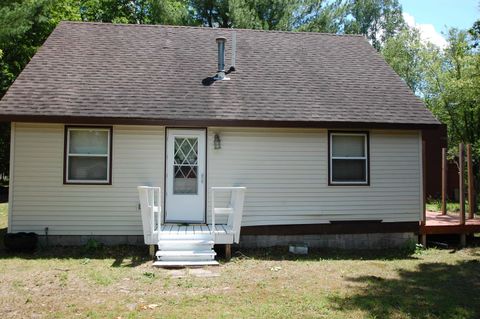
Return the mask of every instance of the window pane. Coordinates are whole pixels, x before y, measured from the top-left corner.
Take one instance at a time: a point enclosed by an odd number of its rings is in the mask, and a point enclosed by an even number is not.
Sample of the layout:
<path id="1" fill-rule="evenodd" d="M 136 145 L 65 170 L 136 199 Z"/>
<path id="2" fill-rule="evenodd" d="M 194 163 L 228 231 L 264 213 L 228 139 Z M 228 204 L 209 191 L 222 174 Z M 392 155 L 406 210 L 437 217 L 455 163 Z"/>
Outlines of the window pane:
<path id="1" fill-rule="evenodd" d="M 72 154 L 108 154 L 108 131 L 102 130 L 70 130 L 70 148 L 69 152 Z"/>
<path id="2" fill-rule="evenodd" d="M 69 158 L 68 179 L 75 181 L 89 180 L 98 181 L 106 181 L 107 177 L 108 163 L 107 165 L 108 157 L 86 157 L 70 156 Z"/>
<path id="3" fill-rule="evenodd" d="M 365 144 L 364 142 L 365 136 L 355 135 L 356 136 L 342 135 L 332 135 L 332 153 L 333 157 L 361 157 L 365 156 Z"/>
<path id="4" fill-rule="evenodd" d="M 197 176 L 197 166 L 191 166 L 186 165 L 182 166 L 174 166 L 174 170 L 173 193 L 176 194 L 197 194 L 198 189 Z"/>
<path id="5" fill-rule="evenodd" d="M 198 168 L 198 138 L 191 138 L 175 137 L 174 142 L 174 164 L 173 169 L 174 169 L 173 192 L 175 194 L 197 194 L 198 188 L 197 172 Z"/>
<path id="6" fill-rule="evenodd" d="M 365 160 L 355 160 L 337 159 L 333 159 L 332 162 L 332 182 L 366 182 L 366 175 Z"/>

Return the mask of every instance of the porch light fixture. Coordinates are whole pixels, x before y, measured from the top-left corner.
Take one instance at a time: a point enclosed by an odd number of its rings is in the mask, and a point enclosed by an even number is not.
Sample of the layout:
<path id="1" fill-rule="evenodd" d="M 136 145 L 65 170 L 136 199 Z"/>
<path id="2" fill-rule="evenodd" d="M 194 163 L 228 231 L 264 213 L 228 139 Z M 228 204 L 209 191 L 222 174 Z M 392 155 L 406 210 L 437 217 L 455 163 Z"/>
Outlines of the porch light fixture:
<path id="1" fill-rule="evenodd" d="M 219 136 L 218 133 L 215 133 L 214 138 L 214 149 L 216 150 L 221 149 L 221 141 Z"/>

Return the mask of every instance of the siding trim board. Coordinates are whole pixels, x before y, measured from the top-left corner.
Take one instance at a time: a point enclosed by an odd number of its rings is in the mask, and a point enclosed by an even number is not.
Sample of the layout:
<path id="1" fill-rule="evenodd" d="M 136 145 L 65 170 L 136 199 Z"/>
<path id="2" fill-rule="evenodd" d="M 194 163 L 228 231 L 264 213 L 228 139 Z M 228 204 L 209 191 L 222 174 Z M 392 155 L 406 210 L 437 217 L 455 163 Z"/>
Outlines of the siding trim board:
<path id="1" fill-rule="evenodd" d="M 113 160 L 113 126 L 107 126 L 85 125 L 64 125 L 64 143 L 63 166 L 63 184 L 66 185 L 112 185 L 112 174 L 113 170 L 112 166 Z M 68 174 L 67 170 L 68 152 L 67 148 L 68 146 L 68 130 L 71 128 L 100 129 L 109 129 L 109 155 L 108 162 L 109 160 L 108 175 L 108 181 L 95 183 L 96 182 L 76 182 L 68 181 L 67 178 Z"/>

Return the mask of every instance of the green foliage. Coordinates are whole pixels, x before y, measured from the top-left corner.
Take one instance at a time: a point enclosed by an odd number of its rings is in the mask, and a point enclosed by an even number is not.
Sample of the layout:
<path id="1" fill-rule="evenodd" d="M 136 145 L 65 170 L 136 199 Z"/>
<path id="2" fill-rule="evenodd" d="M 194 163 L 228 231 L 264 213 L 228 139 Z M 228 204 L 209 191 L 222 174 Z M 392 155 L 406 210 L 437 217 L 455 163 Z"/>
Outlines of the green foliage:
<path id="1" fill-rule="evenodd" d="M 85 245 L 84 248 L 85 251 L 88 252 L 92 253 L 97 251 L 102 248 L 103 248 L 103 245 L 99 242 L 96 240 L 92 238 L 90 238 Z"/>
<path id="2" fill-rule="evenodd" d="M 388 39 L 394 36 L 405 27 L 405 25 L 402 14 L 402 10 L 398 0 L 351 0 L 349 13 L 351 14 L 352 18 L 345 23 L 345 33 L 364 34 L 371 42 L 374 47 L 379 50 L 384 42 Z"/>
<path id="3" fill-rule="evenodd" d="M 303 31 L 314 32 L 340 33 L 344 32 L 344 28 L 350 8 L 349 3 L 342 0 L 337 0 L 333 1 L 315 1 L 304 9 L 300 16 L 300 23 L 299 30 Z"/>
<path id="4" fill-rule="evenodd" d="M 453 29 L 448 30 L 447 39 L 448 45 L 444 48 L 439 48 L 421 39 L 418 30 L 412 29 L 404 29 L 395 36 L 387 40 L 381 51 L 386 60 L 390 65 L 416 94 L 423 99 L 426 105 L 441 122 L 447 124 L 448 132 L 449 158 L 454 159 L 458 152 L 459 143 L 472 144 L 473 152 L 474 169 L 476 176 L 476 185 L 478 190 L 480 185 L 479 167 L 480 155 L 480 53 L 477 47 L 478 38 L 473 30 L 475 26 L 470 31 Z"/>
<path id="5" fill-rule="evenodd" d="M 383 56 L 387 62 L 406 83 L 412 90 L 418 94 L 422 94 L 424 87 L 424 79 L 427 65 L 432 55 L 427 53 L 432 50 L 433 56 L 438 55 L 438 50 L 436 47 L 426 44 L 421 40 L 419 30 L 406 28 L 399 32 L 397 36 L 389 38 L 381 50 Z"/>
<path id="6" fill-rule="evenodd" d="M 80 0 L 79 6 L 78 10 L 83 21 L 93 21 L 117 23 L 146 24 L 162 24 L 179 25 L 190 24 L 192 20 L 189 15 L 187 0 L 93 0 Z"/>
<path id="7" fill-rule="evenodd" d="M 0 7 L 0 49 L 2 52 L 0 59 L 0 98 L 4 94 L 14 80 L 29 61 L 38 48 L 46 39 L 58 23 L 62 20 L 79 20 L 80 16 L 74 9 L 74 0 L 42 0 L 38 1 L 30 0 L 26 1 L 16 2 L 12 1 Z"/>
<path id="8" fill-rule="evenodd" d="M 242 28 L 272 30 L 291 30 L 295 27 L 298 13 L 302 11 L 302 7 L 307 1 L 303 0 L 209 0 L 191 0 L 190 4 L 193 9 L 194 19 L 199 23 L 205 26 L 227 28 Z"/>
<path id="9" fill-rule="evenodd" d="M 460 142 L 472 144 L 477 170 L 480 156 L 480 56 L 478 51 L 473 48 L 470 36 L 464 30 L 450 29 L 448 35 L 448 47 L 430 61 L 425 79 L 426 83 L 425 96 L 425 102 L 430 109 L 442 122 L 447 124 L 448 130 L 449 146 L 456 147 Z"/>

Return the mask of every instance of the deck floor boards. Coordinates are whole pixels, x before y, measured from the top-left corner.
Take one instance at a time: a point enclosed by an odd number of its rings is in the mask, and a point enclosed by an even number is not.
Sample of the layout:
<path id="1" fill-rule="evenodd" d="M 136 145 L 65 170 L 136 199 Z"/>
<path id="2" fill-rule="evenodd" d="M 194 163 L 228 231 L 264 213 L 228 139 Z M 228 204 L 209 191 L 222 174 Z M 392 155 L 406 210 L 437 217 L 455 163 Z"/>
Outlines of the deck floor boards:
<path id="1" fill-rule="evenodd" d="M 460 214 L 452 214 L 442 215 L 438 212 L 429 212 L 429 210 L 426 214 L 426 223 L 420 227 L 420 232 L 423 234 L 457 234 L 472 233 L 476 233 L 480 232 L 480 219 L 478 216 L 473 219 L 465 219 L 465 225 L 460 224 Z"/>
<path id="2" fill-rule="evenodd" d="M 174 235 L 191 235 L 196 236 L 207 235 L 212 234 L 212 225 L 189 225 L 187 226 L 183 225 L 167 224 L 161 226 L 162 235 L 168 236 L 169 234 Z M 228 229 L 227 225 L 221 224 L 216 224 L 215 227 L 215 242 L 219 244 L 233 243 L 233 235 L 232 231 Z"/>

